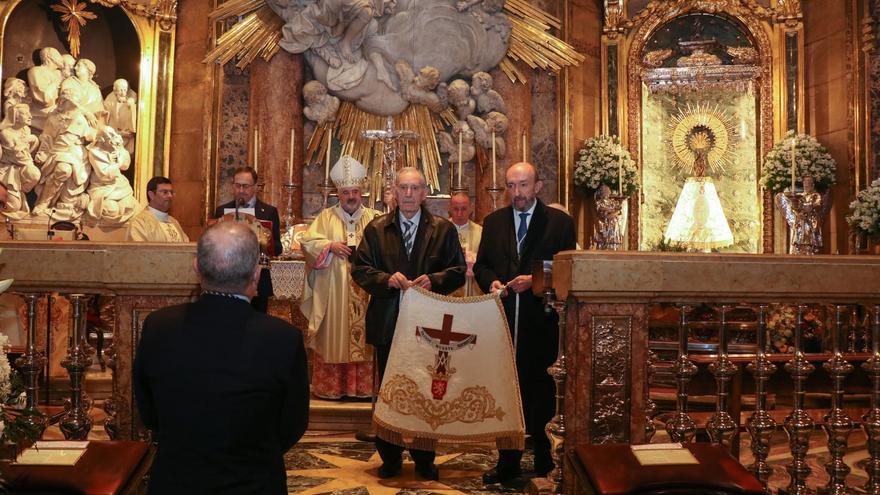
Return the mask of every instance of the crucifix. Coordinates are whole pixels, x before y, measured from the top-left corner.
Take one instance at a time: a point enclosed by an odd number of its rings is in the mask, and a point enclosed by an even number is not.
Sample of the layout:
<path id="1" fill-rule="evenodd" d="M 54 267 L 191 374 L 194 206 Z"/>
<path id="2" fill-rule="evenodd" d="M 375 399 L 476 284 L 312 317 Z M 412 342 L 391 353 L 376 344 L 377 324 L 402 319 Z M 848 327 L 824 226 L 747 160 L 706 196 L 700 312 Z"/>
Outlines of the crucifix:
<path id="1" fill-rule="evenodd" d="M 449 353 L 470 345 L 475 345 L 477 338 L 475 334 L 458 333 L 452 330 L 453 315 L 444 314 L 441 330 L 419 326 L 416 327 L 416 336 L 425 340 L 430 345 L 438 351 L 435 360 L 434 366 L 428 368 L 432 373 L 432 382 L 431 391 L 434 399 L 441 400 L 446 392 L 449 376 L 456 371 L 450 366 L 451 358 Z"/>
<path id="2" fill-rule="evenodd" d="M 372 141 L 380 141 L 383 145 L 382 173 L 383 179 L 383 188 L 381 196 L 375 198 L 375 200 L 381 200 L 386 213 L 391 212 L 391 202 L 386 199 L 386 195 L 390 193 L 393 182 L 393 177 L 398 167 L 398 143 L 401 141 L 413 141 L 419 139 L 419 134 L 413 131 L 405 130 L 398 130 L 394 129 L 394 122 L 392 116 L 386 117 L 386 124 L 384 129 L 366 130 L 362 131 L 361 138 Z"/>

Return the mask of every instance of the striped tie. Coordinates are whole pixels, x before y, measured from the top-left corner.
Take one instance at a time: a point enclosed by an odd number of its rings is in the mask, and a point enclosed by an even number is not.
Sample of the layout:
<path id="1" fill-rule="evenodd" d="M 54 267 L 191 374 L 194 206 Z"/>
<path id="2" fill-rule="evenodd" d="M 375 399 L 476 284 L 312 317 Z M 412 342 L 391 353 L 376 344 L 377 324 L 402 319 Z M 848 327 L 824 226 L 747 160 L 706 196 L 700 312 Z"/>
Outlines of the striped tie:
<path id="1" fill-rule="evenodd" d="M 404 233 L 404 242 L 407 254 L 408 257 L 411 253 L 414 241 L 415 234 L 415 230 L 413 222 L 407 220 L 403 220 L 405 230 Z"/>

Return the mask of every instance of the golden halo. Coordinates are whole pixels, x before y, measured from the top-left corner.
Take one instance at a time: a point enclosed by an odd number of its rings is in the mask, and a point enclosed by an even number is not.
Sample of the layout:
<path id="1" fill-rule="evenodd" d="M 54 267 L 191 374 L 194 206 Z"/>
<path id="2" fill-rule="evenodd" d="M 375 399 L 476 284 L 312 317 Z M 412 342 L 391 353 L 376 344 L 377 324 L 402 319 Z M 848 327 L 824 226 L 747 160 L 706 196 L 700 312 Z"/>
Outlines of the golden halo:
<path id="1" fill-rule="evenodd" d="M 696 149 L 709 149 L 707 160 L 710 170 L 714 172 L 723 171 L 725 164 L 730 164 L 733 156 L 732 138 L 736 136 L 736 128 L 732 118 L 717 106 L 711 107 L 705 104 L 680 109 L 677 115 L 673 115 L 669 124 L 670 137 L 669 141 L 675 158 L 675 166 L 689 171 L 693 171 L 696 158 Z"/>

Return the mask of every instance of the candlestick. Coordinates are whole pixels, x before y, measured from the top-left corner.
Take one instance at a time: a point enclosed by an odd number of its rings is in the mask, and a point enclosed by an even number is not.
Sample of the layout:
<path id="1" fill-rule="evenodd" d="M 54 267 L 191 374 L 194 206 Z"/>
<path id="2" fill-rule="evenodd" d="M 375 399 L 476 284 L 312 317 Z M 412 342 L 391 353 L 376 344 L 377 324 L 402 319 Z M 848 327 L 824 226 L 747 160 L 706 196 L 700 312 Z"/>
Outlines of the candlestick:
<path id="1" fill-rule="evenodd" d="M 253 167 L 255 172 L 258 171 L 258 166 L 259 144 L 259 129 L 257 125 L 254 130 L 254 152 Z"/>
<path id="2" fill-rule="evenodd" d="M 794 136 L 791 140 L 791 192 L 793 193 L 795 192 L 796 172 L 796 161 L 795 140 Z"/>
<path id="3" fill-rule="evenodd" d="M 329 176 L 330 162 L 330 156 L 332 140 L 332 127 L 329 127 L 327 133 L 327 149 L 325 159 L 325 182 L 329 184 L 330 180 Z"/>
<path id="4" fill-rule="evenodd" d="M 457 182 L 457 186 L 460 190 L 462 187 L 462 171 L 463 149 L 463 133 L 460 127 L 458 138 L 458 163 Z"/>
<path id="5" fill-rule="evenodd" d="M 618 156 L 618 170 L 619 174 L 618 181 L 618 196 L 622 196 L 623 169 L 623 150 L 621 149 Z"/>
<path id="6" fill-rule="evenodd" d="M 295 141 L 295 133 L 294 129 L 291 129 L 290 134 L 290 143 L 289 154 L 288 167 L 289 183 L 293 183 L 293 165 L 294 161 Z"/>
<path id="7" fill-rule="evenodd" d="M 497 178 L 496 161 L 496 149 L 495 136 L 495 132 L 493 129 L 492 136 L 492 182 L 493 188 L 497 185 L 496 176 Z"/>
<path id="8" fill-rule="evenodd" d="M 522 131 L 522 162 L 528 162 L 527 147 L 526 135 L 525 131 Z"/>

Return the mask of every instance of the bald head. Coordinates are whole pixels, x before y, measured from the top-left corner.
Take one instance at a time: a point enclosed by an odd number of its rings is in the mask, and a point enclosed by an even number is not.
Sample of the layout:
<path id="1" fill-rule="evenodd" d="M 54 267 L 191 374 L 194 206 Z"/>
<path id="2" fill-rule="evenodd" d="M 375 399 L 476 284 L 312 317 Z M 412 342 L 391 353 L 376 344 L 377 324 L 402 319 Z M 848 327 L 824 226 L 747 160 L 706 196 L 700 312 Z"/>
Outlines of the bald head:
<path id="1" fill-rule="evenodd" d="M 516 210 L 524 212 L 529 210 L 535 202 L 537 195 L 540 191 L 543 184 L 538 177 L 538 173 L 535 166 L 526 162 L 520 162 L 510 166 L 507 170 L 505 175 L 507 191 L 513 206 Z"/>
<path id="2" fill-rule="evenodd" d="M 259 256 L 259 243 L 253 231 L 246 224 L 228 221 L 217 223 L 206 230 L 199 239 L 197 247 L 196 269 L 203 289 L 240 294 L 247 294 L 259 275 L 257 263 Z"/>
<path id="3" fill-rule="evenodd" d="M 450 220 L 457 225 L 461 226 L 467 224 L 470 213 L 470 197 L 463 193 L 457 193 L 450 198 L 448 209 Z"/>

